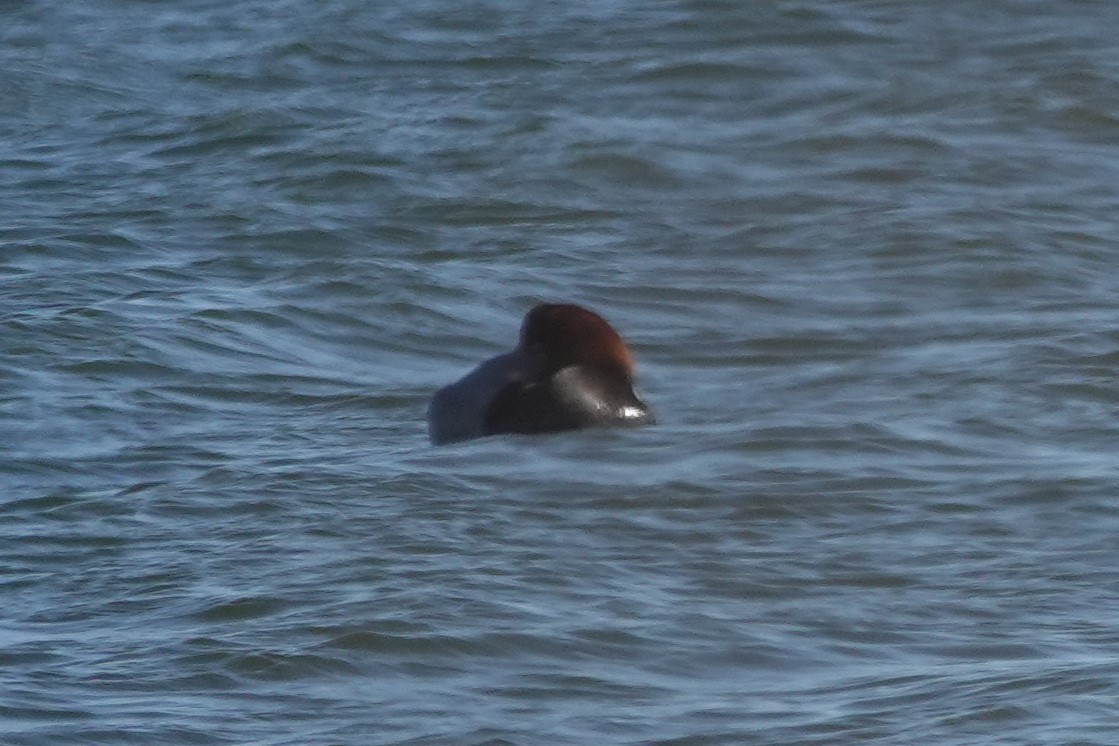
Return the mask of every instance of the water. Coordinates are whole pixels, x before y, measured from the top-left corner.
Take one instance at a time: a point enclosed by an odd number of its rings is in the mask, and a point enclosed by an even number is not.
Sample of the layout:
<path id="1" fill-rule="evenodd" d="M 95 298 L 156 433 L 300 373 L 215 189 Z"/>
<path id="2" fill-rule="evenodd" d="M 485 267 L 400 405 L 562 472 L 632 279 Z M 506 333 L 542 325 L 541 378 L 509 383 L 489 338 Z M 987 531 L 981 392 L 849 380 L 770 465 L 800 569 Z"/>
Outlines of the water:
<path id="1" fill-rule="evenodd" d="M 1119 5 L 1105 2 L 723 2 L 468 3 L 11 1 L 0 4 L 0 665 L 0 742 L 7 744 L 1113 744 L 1119 729 L 1119 507 L 1118 278 L 1114 240 L 1119 194 Z M 642 391 L 661 420 L 655 429 L 487 439 L 436 449 L 427 444 L 423 415 L 431 392 L 512 343 L 523 311 L 544 299 L 581 302 L 606 315 L 634 345 Z"/>

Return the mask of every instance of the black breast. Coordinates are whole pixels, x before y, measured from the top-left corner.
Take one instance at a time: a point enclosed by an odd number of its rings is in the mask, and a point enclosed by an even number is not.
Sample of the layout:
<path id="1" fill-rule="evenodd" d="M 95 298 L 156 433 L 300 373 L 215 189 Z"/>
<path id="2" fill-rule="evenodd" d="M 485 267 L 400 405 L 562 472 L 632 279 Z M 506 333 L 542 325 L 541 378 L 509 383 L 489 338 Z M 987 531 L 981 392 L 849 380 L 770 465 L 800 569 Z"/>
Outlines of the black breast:
<path id="1" fill-rule="evenodd" d="M 557 432 L 587 427 L 619 425 L 646 425 L 655 422 L 651 409 L 636 395 L 629 380 L 622 379 L 585 366 L 567 366 L 545 380 L 513 382 L 500 391 L 486 411 L 484 434 Z"/>

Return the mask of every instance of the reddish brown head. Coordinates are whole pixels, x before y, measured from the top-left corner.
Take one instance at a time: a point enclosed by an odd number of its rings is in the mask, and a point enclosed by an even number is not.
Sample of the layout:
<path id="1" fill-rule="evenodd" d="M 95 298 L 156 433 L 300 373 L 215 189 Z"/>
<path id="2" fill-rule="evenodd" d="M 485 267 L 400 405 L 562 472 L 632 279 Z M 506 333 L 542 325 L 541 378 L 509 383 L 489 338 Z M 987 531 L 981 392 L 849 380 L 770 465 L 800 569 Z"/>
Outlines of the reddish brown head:
<path id="1" fill-rule="evenodd" d="M 551 373 L 568 366 L 579 365 L 597 368 L 623 377 L 627 381 L 632 380 L 634 367 L 633 358 L 623 339 L 604 318 L 593 312 L 574 304 L 539 304 L 526 314 L 520 333 L 520 349 L 542 365 L 546 373 Z"/>

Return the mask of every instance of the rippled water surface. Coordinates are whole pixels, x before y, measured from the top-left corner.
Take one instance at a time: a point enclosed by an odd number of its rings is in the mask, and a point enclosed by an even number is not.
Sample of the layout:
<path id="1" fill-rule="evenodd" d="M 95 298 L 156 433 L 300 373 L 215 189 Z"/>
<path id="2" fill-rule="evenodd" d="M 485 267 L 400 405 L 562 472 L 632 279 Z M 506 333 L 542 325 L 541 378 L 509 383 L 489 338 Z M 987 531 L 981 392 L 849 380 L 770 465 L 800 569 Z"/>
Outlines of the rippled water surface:
<path id="1" fill-rule="evenodd" d="M 0 3 L 0 705 L 2 744 L 1103 744 L 1117 743 L 1119 693 L 1119 249 L 1119 4 L 1104 2 L 719 1 L 519 3 L 475 2 L 12 0 Z M 423 415 L 432 391 L 513 343 L 522 313 L 539 300 L 577 301 L 604 313 L 634 345 L 642 390 L 661 420 L 655 428 L 428 445 Z"/>

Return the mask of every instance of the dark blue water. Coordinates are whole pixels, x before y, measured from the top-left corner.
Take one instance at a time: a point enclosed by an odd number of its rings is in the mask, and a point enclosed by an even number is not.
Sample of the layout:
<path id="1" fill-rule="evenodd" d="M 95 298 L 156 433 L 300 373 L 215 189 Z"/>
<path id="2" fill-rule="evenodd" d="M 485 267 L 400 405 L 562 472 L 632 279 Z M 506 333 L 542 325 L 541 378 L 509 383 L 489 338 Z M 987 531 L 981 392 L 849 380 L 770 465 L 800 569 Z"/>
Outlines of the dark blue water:
<path id="1" fill-rule="evenodd" d="M 1106 2 L 583 2 L 38 2 L 0 2 L 0 744 L 30 744 L 1114 744 L 1119 696 L 1119 281 L 1115 224 L 1119 203 L 1119 5 Z M 428 444 L 423 416 L 432 391 L 513 344 L 522 313 L 541 299 L 580 302 L 604 314 L 633 344 L 641 389 L 661 420 L 656 428 L 486 439 L 437 449 Z"/>

